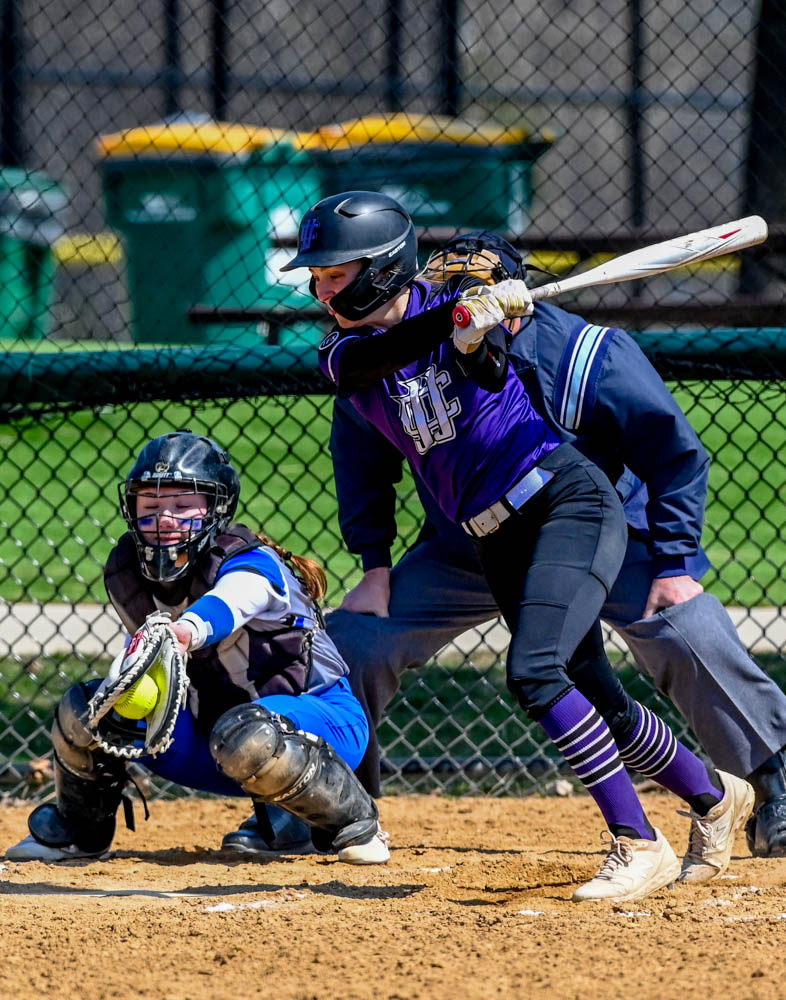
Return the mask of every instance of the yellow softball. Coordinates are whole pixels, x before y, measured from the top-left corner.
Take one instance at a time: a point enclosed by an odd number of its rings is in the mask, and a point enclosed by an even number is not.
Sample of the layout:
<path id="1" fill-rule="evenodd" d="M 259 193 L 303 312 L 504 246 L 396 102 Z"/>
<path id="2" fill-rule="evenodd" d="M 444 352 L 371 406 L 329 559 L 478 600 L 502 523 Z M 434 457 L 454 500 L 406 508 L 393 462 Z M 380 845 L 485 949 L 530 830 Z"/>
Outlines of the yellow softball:
<path id="1" fill-rule="evenodd" d="M 158 687 L 152 677 L 145 673 L 127 692 L 120 697 L 113 707 L 118 714 L 129 719 L 142 719 L 149 715 L 157 705 L 160 693 Z"/>

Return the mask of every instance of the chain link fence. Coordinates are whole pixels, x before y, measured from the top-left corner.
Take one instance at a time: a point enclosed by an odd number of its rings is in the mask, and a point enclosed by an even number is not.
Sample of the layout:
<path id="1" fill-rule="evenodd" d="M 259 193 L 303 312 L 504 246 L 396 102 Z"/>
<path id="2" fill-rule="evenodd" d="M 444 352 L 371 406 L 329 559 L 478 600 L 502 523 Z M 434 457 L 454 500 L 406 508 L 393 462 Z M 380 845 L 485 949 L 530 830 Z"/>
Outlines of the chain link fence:
<path id="1" fill-rule="evenodd" d="M 242 518 L 327 566 L 332 607 L 360 575 L 339 536 L 328 445 L 331 399 L 316 373 L 300 378 L 326 328 L 304 287 L 283 281 L 277 266 L 290 254 L 301 212 L 322 195 L 356 186 L 385 191 L 402 200 L 414 216 L 425 252 L 460 230 L 483 227 L 505 232 L 538 265 L 555 274 L 661 238 L 758 212 L 771 222 L 771 240 L 758 251 L 644 281 L 583 291 L 564 305 L 589 318 L 642 332 L 672 328 L 689 340 L 693 331 L 727 327 L 730 352 L 739 328 L 780 327 L 784 308 L 784 47 L 786 4 L 620 0 L 498 3 L 494 0 L 331 0 L 321 5 L 233 0 L 163 0 L 135 6 L 126 0 L 3 0 L 0 72 L 0 673 L 0 796 L 40 796 L 52 790 L 46 758 L 52 707 L 70 682 L 101 675 L 123 638 L 102 586 L 103 561 L 123 529 L 114 488 L 147 437 L 181 426 L 212 435 L 228 449 L 243 476 Z M 659 364 L 714 459 L 705 541 L 715 567 L 704 583 L 730 608 L 745 643 L 763 667 L 780 678 L 784 663 L 784 437 L 783 357 L 753 370 L 726 362 L 722 351 L 700 368 L 677 364 L 678 349 Z M 386 789 L 510 791 L 542 786 L 560 772 L 542 733 L 514 710 L 504 685 L 505 628 L 493 621 L 445 649 L 428 668 L 410 673 L 382 731 Z M 421 518 L 415 489 L 404 481 L 395 557 L 414 540 Z M 609 651 L 641 701 L 661 701 L 612 635 Z M 190 384 L 226 346 L 233 361 L 211 390 Z M 285 358 L 255 375 L 243 361 L 261 346 Z M 112 382 L 101 365 L 116 372 L 123 358 L 128 377 Z M 175 350 L 186 352 L 188 364 L 165 369 Z M 164 388 L 149 390 L 150 369 L 159 369 Z M 661 704 L 679 733 L 692 739 L 670 708 Z"/>

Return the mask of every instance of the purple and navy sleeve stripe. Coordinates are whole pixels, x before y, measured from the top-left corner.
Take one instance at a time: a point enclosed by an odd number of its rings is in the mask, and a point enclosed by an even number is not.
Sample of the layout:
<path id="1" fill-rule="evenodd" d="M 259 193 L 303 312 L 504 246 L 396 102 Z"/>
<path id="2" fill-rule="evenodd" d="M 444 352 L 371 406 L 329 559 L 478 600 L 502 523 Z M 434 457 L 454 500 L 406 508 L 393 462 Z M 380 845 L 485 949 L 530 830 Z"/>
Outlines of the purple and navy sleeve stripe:
<path id="1" fill-rule="evenodd" d="M 244 552 L 230 558 L 222 565 L 216 578 L 216 582 L 227 574 L 236 571 L 254 572 L 267 579 L 277 594 L 284 597 L 288 591 L 280 564 L 268 551 L 260 548 Z"/>

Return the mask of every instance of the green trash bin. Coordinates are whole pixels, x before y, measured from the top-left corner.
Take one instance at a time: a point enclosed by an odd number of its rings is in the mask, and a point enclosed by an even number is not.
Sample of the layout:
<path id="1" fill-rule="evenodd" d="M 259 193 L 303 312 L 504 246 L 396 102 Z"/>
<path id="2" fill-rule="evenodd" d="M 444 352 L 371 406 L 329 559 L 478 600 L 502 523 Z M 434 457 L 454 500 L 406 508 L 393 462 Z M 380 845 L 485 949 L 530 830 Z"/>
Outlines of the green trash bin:
<path id="1" fill-rule="evenodd" d="M 53 246 L 64 233 L 64 218 L 68 205 L 67 193 L 45 173 L 9 167 L 0 169 L 0 337 L 36 339 L 46 336 L 51 326 L 51 307 L 56 263 Z"/>
<path id="2" fill-rule="evenodd" d="M 196 305 L 235 309 L 254 307 L 282 311 L 313 303 L 306 289 L 282 281 L 277 269 L 282 255 L 273 238 L 296 233 L 299 218 L 320 195 L 319 180 L 311 159 L 294 133 L 185 117 L 100 138 L 99 146 L 108 224 L 121 233 L 125 241 L 134 341 L 140 343 L 257 342 L 266 331 L 257 326 L 220 323 L 194 324 L 188 319 L 189 310 Z"/>
<path id="3" fill-rule="evenodd" d="M 534 133 L 525 127 L 509 128 L 494 124 L 478 126 L 453 118 L 400 113 L 387 116 L 374 116 L 323 126 L 303 141 L 319 165 L 324 195 L 357 188 L 387 193 L 405 206 L 417 226 L 446 226 L 464 229 L 485 229 L 521 233 L 527 228 L 533 189 L 532 164 L 550 147 L 556 136 L 548 131 Z"/>

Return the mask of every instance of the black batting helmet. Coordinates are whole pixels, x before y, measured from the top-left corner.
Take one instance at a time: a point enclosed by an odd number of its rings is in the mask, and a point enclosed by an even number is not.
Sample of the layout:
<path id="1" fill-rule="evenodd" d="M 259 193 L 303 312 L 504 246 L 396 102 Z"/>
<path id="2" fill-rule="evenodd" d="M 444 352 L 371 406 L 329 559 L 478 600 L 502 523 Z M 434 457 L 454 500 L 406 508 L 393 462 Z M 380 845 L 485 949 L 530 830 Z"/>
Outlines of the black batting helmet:
<path id="1" fill-rule="evenodd" d="M 227 453 L 211 439 L 183 430 L 159 436 L 145 445 L 125 481 L 118 486 L 121 511 L 128 525 L 136 547 L 143 575 L 153 581 L 170 582 L 184 576 L 195 559 L 230 522 L 237 508 L 240 490 L 240 479 Z M 137 516 L 137 497 L 142 493 L 159 496 L 161 487 L 173 487 L 183 494 L 203 494 L 209 499 L 206 517 L 189 525 L 188 532 L 180 543 L 167 545 L 154 544 L 142 533 Z M 158 533 L 158 519 L 154 529 Z"/>
<path id="2" fill-rule="evenodd" d="M 286 271 L 302 267 L 328 267 L 356 260 L 363 260 L 363 266 L 355 280 L 331 298 L 330 307 L 345 319 L 356 320 L 364 318 L 398 294 L 417 272 L 417 240 L 411 218 L 400 204 L 392 198 L 380 193 L 364 191 L 350 191 L 323 199 L 307 212 L 300 225 L 297 255 L 280 269 Z"/>

